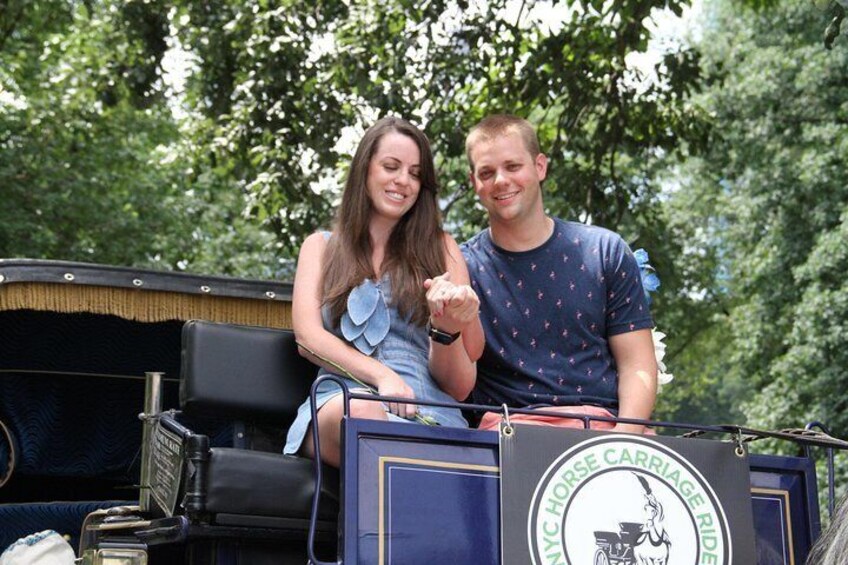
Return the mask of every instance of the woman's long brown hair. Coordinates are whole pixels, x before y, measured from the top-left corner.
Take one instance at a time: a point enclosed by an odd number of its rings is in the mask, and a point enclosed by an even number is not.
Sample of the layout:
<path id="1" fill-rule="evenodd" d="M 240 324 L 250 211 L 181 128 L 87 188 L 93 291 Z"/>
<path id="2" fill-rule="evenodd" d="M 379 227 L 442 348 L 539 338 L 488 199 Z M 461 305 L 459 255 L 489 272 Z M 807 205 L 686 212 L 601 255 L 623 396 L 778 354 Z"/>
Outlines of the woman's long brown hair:
<path id="1" fill-rule="evenodd" d="M 322 271 L 323 303 L 329 306 L 333 325 L 338 325 L 350 291 L 367 279 L 375 279 L 377 275 L 371 263 L 372 249 L 369 227 L 373 207 L 366 188 L 369 165 L 381 139 L 388 133 L 393 131 L 413 139 L 420 151 L 420 191 L 415 204 L 396 224 L 389 237 L 381 271 L 390 277 L 392 289 L 392 303 L 404 317 L 409 316 L 416 325 L 424 325 L 429 315 L 423 287 L 424 280 L 445 272 L 445 253 L 444 238 L 437 201 L 438 187 L 430 144 L 423 132 L 405 120 L 386 116 L 368 129 L 359 144 L 351 164 L 341 201 L 333 225 L 334 237 L 330 238 L 324 254 Z"/>

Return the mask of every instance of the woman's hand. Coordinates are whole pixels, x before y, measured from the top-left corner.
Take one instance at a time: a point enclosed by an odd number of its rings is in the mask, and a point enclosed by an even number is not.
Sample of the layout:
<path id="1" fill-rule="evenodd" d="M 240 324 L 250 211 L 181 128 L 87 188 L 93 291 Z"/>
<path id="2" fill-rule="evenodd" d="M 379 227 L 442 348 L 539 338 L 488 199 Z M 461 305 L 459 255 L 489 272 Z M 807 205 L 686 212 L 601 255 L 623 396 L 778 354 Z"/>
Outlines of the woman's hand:
<path id="1" fill-rule="evenodd" d="M 387 396 L 403 398 L 414 399 L 415 397 L 413 389 L 395 372 L 387 367 L 385 367 L 385 374 L 380 377 L 377 384 L 377 391 L 382 396 Z M 418 410 L 417 406 L 409 403 L 393 402 L 386 402 L 389 412 L 403 418 L 410 419 L 414 417 Z"/>
<path id="2" fill-rule="evenodd" d="M 457 285 L 451 282 L 449 272 L 431 279 L 427 279 L 424 284 L 427 291 L 426 295 L 433 325 L 443 331 L 450 333 L 461 331 L 470 323 L 478 319 L 479 307 L 479 299 L 470 285 Z"/>

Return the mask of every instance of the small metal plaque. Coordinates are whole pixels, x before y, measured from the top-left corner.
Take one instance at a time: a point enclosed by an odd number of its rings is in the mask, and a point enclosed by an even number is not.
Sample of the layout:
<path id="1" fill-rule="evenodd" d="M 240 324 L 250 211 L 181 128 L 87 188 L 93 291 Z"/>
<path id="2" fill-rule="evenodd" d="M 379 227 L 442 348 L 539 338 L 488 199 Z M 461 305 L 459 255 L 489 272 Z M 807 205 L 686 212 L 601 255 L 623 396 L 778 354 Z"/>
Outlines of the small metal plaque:
<path id="1" fill-rule="evenodd" d="M 168 517 L 173 516 L 176 507 L 181 479 L 185 465 L 185 453 L 181 438 L 176 434 L 166 429 L 158 421 L 154 424 L 151 443 L 150 466 L 150 492 L 153 498 Z"/>

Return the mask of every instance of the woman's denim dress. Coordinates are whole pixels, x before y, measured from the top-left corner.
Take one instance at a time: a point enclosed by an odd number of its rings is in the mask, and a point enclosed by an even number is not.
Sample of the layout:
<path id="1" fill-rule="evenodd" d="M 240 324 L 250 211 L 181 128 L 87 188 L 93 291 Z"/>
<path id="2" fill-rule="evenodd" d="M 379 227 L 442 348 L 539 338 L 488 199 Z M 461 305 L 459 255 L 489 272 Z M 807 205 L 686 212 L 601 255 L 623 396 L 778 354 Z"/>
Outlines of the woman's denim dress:
<path id="1" fill-rule="evenodd" d="M 383 301 L 377 311 L 385 305 L 388 312 L 388 330 L 382 340 L 373 347 L 359 338 L 352 341 L 345 338 L 341 327 L 331 329 L 328 308 L 321 308 L 324 327 L 340 338 L 375 358 L 396 372 L 412 389 L 416 399 L 440 402 L 456 402 L 453 398 L 441 390 L 430 375 L 428 361 L 430 343 L 425 327 L 415 325 L 407 318 L 402 318 L 396 308 L 391 305 L 391 284 L 385 276 L 380 282 L 365 281 L 359 288 L 366 288 L 372 292 L 376 289 L 377 300 Z M 284 453 L 289 454 L 298 453 L 311 420 L 310 404 L 308 398 L 299 408 L 297 416 L 289 430 Z M 459 409 L 423 406 L 418 405 L 420 415 L 431 417 L 441 426 L 468 427 Z M 336 382 L 326 381 L 320 384 L 316 397 L 318 408 L 335 396 L 342 393 Z M 351 379 L 341 376 L 351 390 L 362 391 L 362 386 Z M 389 421 L 412 422 L 389 413 L 387 413 Z M 334 373 L 321 367 L 317 376 Z M 341 325 L 345 324 L 345 317 L 350 318 L 347 311 Z"/>

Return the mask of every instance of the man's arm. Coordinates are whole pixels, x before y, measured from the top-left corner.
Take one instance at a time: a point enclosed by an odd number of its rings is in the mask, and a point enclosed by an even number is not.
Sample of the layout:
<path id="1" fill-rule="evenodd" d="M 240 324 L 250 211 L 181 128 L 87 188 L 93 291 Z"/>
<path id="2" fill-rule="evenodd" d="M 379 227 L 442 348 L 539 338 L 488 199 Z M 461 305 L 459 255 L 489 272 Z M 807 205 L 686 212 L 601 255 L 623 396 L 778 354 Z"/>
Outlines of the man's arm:
<path id="1" fill-rule="evenodd" d="M 617 365 L 619 381 L 618 387 L 619 405 L 619 417 L 627 418 L 650 419 L 655 402 L 657 389 L 657 365 L 654 347 L 650 328 L 614 335 L 609 338 L 609 346 Z M 643 433 L 645 427 L 641 425 L 618 423 L 613 431 L 636 433 Z"/>

